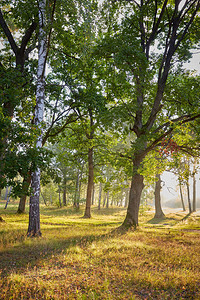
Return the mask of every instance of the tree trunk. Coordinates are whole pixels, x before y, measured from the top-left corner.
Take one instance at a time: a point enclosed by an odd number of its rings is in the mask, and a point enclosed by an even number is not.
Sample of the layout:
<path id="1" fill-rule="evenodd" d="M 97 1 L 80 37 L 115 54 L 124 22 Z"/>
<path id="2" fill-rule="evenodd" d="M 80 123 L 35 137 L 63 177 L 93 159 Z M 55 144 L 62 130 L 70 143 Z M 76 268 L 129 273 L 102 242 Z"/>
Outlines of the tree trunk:
<path id="1" fill-rule="evenodd" d="M 40 225 L 40 213 L 39 206 L 40 186 L 40 169 L 38 168 L 37 170 L 32 173 L 32 179 L 31 184 L 32 194 L 30 198 L 29 209 L 29 224 L 28 229 L 27 236 L 32 236 L 30 237 L 37 236 L 41 236 Z"/>
<path id="2" fill-rule="evenodd" d="M 162 186 L 161 188 L 161 178 L 160 174 L 157 174 L 156 177 L 155 190 L 154 194 L 155 196 L 155 213 L 154 218 L 163 218 L 165 216 L 162 210 L 161 203 L 161 194 L 160 194 Z"/>
<path id="3" fill-rule="evenodd" d="M 59 207 L 61 208 L 62 207 L 61 198 L 61 189 L 59 185 Z"/>
<path id="4" fill-rule="evenodd" d="M 109 190 L 107 193 L 107 197 L 106 208 L 109 208 Z"/>
<path id="5" fill-rule="evenodd" d="M 22 185 L 22 195 L 21 195 L 19 204 L 18 208 L 17 213 L 25 213 L 25 207 L 27 195 L 28 189 L 30 185 L 31 181 L 31 176 L 30 172 L 29 172 L 27 177 L 24 177 Z"/>
<path id="6" fill-rule="evenodd" d="M 93 148 L 89 148 L 88 155 L 88 165 L 89 169 L 88 180 L 87 190 L 86 205 L 84 217 L 87 218 L 91 218 L 91 202 L 92 192 L 93 182 L 94 174 L 93 176 L 94 171 L 93 162 Z"/>
<path id="7" fill-rule="evenodd" d="M 103 207 L 105 207 L 106 201 L 106 197 L 107 195 L 105 191 L 104 194 L 104 198 L 103 203 Z"/>
<path id="8" fill-rule="evenodd" d="M 183 198 L 182 187 L 181 183 L 179 183 L 179 187 L 181 200 L 183 211 L 186 211 L 184 202 Z"/>
<path id="9" fill-rule="evenodd" d="M 12 189 L 12 187 L 10 187 L 10 188 L 7 200 L 6 204 L 4 209 L 6 209 L 10 200 L 10 196 Z"/>
<path id="10" fill-rule="evenodd" d="M 101 206 L 101 202 L 102 188 L 102 184 L 100 181 L 99 188 L 99 194 L 98 205 L 98 209 L 99 211 Z"/>
<path id="11" fill-rule="evenodd" d="M 36 148 L 39 150 L 42 146 L 42 128 L 41 123 L 43 120 L 44 105 L 45 91 L 45 68 L 47 51 L 46 42 L 46 35 L 44 27 L 45 23 L 45 19 L 46 1 L 44 0 L 39 0 L 38 2 L 39 10 L 38 8 L 39 14 L 39 30 L 38 41 L 39 39 L 38 48 L 38 61 L 37 78 L 36 97 L 35 120 L 35 125 L 41 130 L 41 134 L 38 137 L 36 144 Z M 29 223 L 27 235 L 30 236 L 41 236 L 40 225 L 39 197 L 40 195 L 40 170 L 37 166 L 37 168 L 32 174 L 31 186 L 32 190 L 32 194 L 30 198 L 29 211 Z"/>
<path id="12" fill-rule="evenodd" d="M 18 208 L 17 213 L 22 214 L 20 213 L 25 213 L 25 208 L 27 195 L 22 195 L 20 198 L 20 200 Z"/>
<path id="13" fill-rule="evenodd" d="M 45 198 L 45 197 L 41 191 L 40 192 L 42 197 L 45 205 L 48 206 L 47 203 L 46 199 Z"/>
<path id="14" fill-rule="evenodd" d="M 195 178 L 196 168 L 195 163 L 194 161 L 193 172 L 193 212 L 197 211 L 196 210 L 196 176 Z"/>
<path id="15" fill-rule="evenodd" d="M 67 205 L 66 196 L 67 189 L 66 186 L 66 181 L 64 178 L 63 187 L 63 205 L 66 206 Z"/>
<path id="16" fill-rule="evenodd" d="M 126 208 L 128 205 L 128 198 L 129 192 L 129 188 L 126 188 L 125 191 L 125 202 L 124 207 Z"/>
<path id="17" fill-rule="evenodd" d="M 80 178 L 80 173 L 78 168 L 78 170 L 76 182 L 75 192 L 74 199 L 74 207 L 78 209 L 79 209 L 80 192 L 80 186 L 79 188 Z"/>
<path id="18" fill-rule="evenodd" d="M 188 202 L 189 214 L 193 213 L 192 212 L 192 208 L 191 206 L 190 193 L 189 182 L 186 183 L 187 189 Z"/>
<path id="19" fill-rule="evenodd" d="M 7 200 L 8 192 L 9 192 L 9 188 L 10 187 L 6 186 L 6 190 L 4 200 Z"/>
<path id="20" fill-rule="evenodd" d="M 138 173 L 138 169 L 142 160 L 142 158 L 136 156 L 134 161 L 133 162 L 133 174 L 132 178 L 130 191 L 129 196 L 129 200 L 127 212 L 125 219 L 122 225 L 124 227 L 132 227 L 136 228 L 138 226 L 139 206 L 140 206 L 141 194 L 144 187 L 143 178 L 143 176 Z"/>
<path id="21" fill-rule="evenodd" d="M 94 205 L 95 191 L 95 184 L 93 183 L 92 196 L 92 205 Z"/>

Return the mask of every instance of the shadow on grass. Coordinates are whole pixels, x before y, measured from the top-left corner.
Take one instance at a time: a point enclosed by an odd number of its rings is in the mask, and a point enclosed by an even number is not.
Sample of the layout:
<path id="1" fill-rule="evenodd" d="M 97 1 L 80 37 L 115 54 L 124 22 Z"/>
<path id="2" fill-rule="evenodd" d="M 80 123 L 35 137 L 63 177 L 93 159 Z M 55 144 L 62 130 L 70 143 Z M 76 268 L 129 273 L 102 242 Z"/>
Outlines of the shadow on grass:
<path id="1" fill-rule="evenodd" d="M 190 217 L 192 213 L 189 213 L 181 219 L 181 221 L 185 221 L 186 220 Z"/>
<path id="2" fill-rule="evenodd" d="M 74 215 L 78 216 L 83 217 L 84 213 L 84 207 L 80 207 L 79 211 L 75 208 L 67 206 L 59 208 L 58 207 L 54 207 L 50 206 L 52 207 L 47 207 L 41 208 L 41 214 L 51 216 L 74 216 Z M 101 208 L 99 211 L 97 207 L 92 207 L 91 212 L 91 216 L 94 212 L 95 215 L 109 215 L 124 214 L 127 209 L 125 208 L 119 207 Z"/>
<path id="3" fill-rule="evenodd" d="M 81 247 L 83 249 L 87 249 L 87 247 L 95 241 L 105 241 L 118 233 L 113 233 L 112 231 L 104 234 L 96 235 L 94 234 L 74 235 L 71 237 L 64 238 L 63 235 L 60 239 L 58 234 L 55 238 L 45 239 L 46 234 L 47 230 L 51 235 L 50 231 L 58 231 L 54 228 L 46 229 L 44 228 L 42 232 L 42 237 L 32 238 L 28 238 L 24 235 L 22 235 L 18 243 L 13 245 L 5 250 L 0 251 L 0 276 L 2 277 L 7 276 L 11 273 L 16 272 L 22 272 L 27 269 L 33 269 L 37 266 L 40 267 L 40 264 L 43 259 L 48 260 L 53 256 L 62 254 L 67 250 L 75 246 Z M 63 228 L 62 230 L 70 230 L 71 225 L 67 228 Z"/>
<path id="4" fill-rule="evenodd" d="M 181 220 L 175 219 L 177 218 L 172 218 L 164 216 L 165 217 L 159 218 L 153 218 L 146 222 L 149 224 L 154 224 L 169 225 L 175 225 L 177 223 Z M 176 221 L 175 224 L 174 223 L 175 222 L 171 223 L 173 222 L 171 221 Z"/>

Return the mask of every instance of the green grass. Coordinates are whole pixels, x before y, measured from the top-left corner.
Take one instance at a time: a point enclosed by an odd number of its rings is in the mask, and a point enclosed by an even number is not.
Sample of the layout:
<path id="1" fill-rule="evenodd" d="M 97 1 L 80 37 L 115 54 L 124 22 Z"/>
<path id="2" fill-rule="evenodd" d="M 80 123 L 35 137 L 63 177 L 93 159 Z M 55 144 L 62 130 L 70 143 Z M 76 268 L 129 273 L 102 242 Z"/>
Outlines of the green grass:
<path id="1" fill-rule="evenodd" d="M 137 231 L 130 230 L 123 233 L 114 230 L 123 222 L 126 210 L 121 208 L 103 209 L 99 212 L 96 208 L 92 209 L 92 219 L 82 219 L 83 209 L 78 212 L 71 207 L 58 209 L 58 208 L 41 206 L 41 224 L 42 238 L 27 238 L 26 234 L 28 226 L 28 214 L 22 215 L 16 215 L 17 203 L 10 202 L 7 210 L 3 210 L 3 201 L 0 205 L 0 214 L 6 222 L 0 223 L 0 299 L 107 299 L 200 299 L 200 215 L 195 213 L 189 216 L 182 212 L 169 212 L 163 220 L 153 220 L 153 212 L 147 212 L 140 215 L 140 225 Z"/>

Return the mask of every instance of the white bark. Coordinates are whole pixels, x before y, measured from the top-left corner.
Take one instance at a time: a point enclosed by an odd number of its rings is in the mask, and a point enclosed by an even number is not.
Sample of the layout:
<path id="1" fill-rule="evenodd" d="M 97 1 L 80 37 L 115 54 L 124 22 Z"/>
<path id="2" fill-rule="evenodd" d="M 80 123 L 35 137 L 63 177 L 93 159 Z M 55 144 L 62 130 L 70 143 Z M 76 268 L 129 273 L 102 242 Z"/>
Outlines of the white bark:
<path id="1" fill-rule="evenodd" d="M 40 129 L 40 133 L 37 139 L 36 144 L 36 148 L 39 149 L 42 147 L 42 140 L 43 134 L 42 125 L 44 109 L 45 85 L 45 69 L 47 50 L 46 38 L 45 25 L 45 20 L 46 0 L 39 0 L 38 4 L 39 16 L 39 34 L 38 59 L 37 80 L 36 97 L 35 120 L 35 125 Z M 40 228 L 40 218 L 39 207 L 40 185 L 40 170 L 38 167 L 32 174 L 31 186 L 32 190 L 32 194 L 30 198 L 29 217 L 29 222 L 28 235 L 30 236 L 41 235 Z"/>

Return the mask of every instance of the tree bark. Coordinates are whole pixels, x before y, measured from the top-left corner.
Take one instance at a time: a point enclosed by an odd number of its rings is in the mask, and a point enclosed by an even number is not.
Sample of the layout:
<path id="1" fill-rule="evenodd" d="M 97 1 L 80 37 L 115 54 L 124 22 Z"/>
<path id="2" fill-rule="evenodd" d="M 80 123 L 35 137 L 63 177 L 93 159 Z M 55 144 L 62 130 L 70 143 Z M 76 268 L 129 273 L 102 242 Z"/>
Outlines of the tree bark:
<path id="1" fill-rule="evenodd" d="M 80 192 L 80 185 L 79 187 L 80 183 L 80 173 L 78 168 L 78 170 L 76 182 L 75 192 L 74 199 L 74 207 L 78 209 L 79 209 Z"/>
<path id="2" fill-rule="evenodd" d="M 128 198 L 129 192 L 129 188 L 126 188 L 125 191 L 125 200 L 124 207 L 126 208 L 128 205 Z"/>
<path id="3" fill-rule="evenodd" d="M 105 207 L 106 201 L 106 197 L 107 195 L 105 191 L 104 193 L 103 206 L 104 207 Z"/>
<path id="4" fill-rule="evenodd" d="M 62 207 L 61 198 L 61 189 L 59 185 L 59 207 L 61 208 Z"/>
<path id="5" fill-rule="evenodd" d="M 40 213 L 39 206 L 40 186 L 40 169 L 38 168 L 37 170 L 32 173 L 32 179 L 31 184 L 32 194 L 30 198 L 29 211 L 29 223 L 27 235 L 28 236 L 34 237 L 35 236 L 41 236 L 40 225 Z"/>
<path id="6" fill-rule="evenodd" d="M 161 188 L 161 178 L 160 174 L 157 174 L 156 177 L 155 190 L 154 194 L 155 196 L 155 213 L 154 218 L 163 218 L 165 216 L 163 210 L 162 212 L 161 201 L 161 194 L 160 194 L 162 186 Z"/>
<path id="7" fill-rule="evenodd" d="M 189 182 L 186 183 L 187 191 L 188 202 L 189 214 L 193 213 L 192 212 L 191 201 L 190 197 L 190 193 Z"/>
<path id="8" fill-rule="evenodd" d="M 8 185 L 7 187 L 6 185 L 6 190 L 4 200 L 7 200 L 9 189 Z"/>
<path id="9" fill-rule="evenodd" d="M 11 185 L 9 192 L 6 204 L 4 209 L 6 209 L 10 200 L 10 195 L 12 190 L 12 186 Z"/>
<path id="10" fill-rule="evenodd" d="M 31 181 L 31 174 L 29 173 L 27 177 L 24 177 L 22 185 L 22 195 L 21 195 L 19 204 L 18 208 L 17 213 L 25 213 L 25 207 L 27 195 L 28 189 L 30 185 Z"/>
<path id="11" fill-rule="evenodd" d="M 101 202 L 102 188 L 102 184 L 100 181 L 99 188 L 99 194 L 98 205 L 98 209 L 99 211 L 101 206 Z"/>
<path id="12" fill-rule="evenodd" d="M 42 128 L 41 123 L 43 120 L 44 105 L 45 91 L 45 69 L 47 50 L 46 39 L 46 35 L 44 27 L 45 25 L 45 18 L 46 2 L 47 1 L 43 0 L 38 1 L 39 21 L 39 33 L 38 40 L 39 38 L 38 55 L 38 63 L 37 76 L 36 99 L 35 118 L 35 122 L 36 126 L 38 126 L 41 131 L 41 133 L 38 137 L 36 144 L 36 148 L 39 150 L 42 146 Z M 27 236 L 41 236 L 40 225 L 40 212 L 39 207 L 40 185 L 40 170 L 37 166 L 37 168 L 32 174 L 31 186 L 32 190 L 32 194 L 30 198 L 29 211 L 29 224 L 28 229 Z"/>
<path id="13" fill-rule="evenodd" d="M 106 195 L 107 197 L 106 208 L 109 208 L 109 191 L 108 190 Z"/>
<path id="14" fill-rule="evenodd" d="M 92 195 L 92 205 L 94 205 L 95 191 L 95 185 L 93 181 Z"/>
<path id="15" fill-rule="evenodd" d="M 141 194 L 144 187 L 143 178 L 143 176 L 138 173 L 138 169 L 142 160 L 141 156 L 136 156 L 133 162 L 133 174 L 132 178 L 130 191 L 129 196 L 129 200 L 126 217 L 122 225 L 124 227 L 132 227 L 136 228 L 138 225 L 139 208 L 140 204 Z"/>
<path id="16" fill-rule="evenodd" d="M 88 179 L 87 190 L 86 205 L 84 217 L 87 218 L 91 218 L 91 202 L 92 192 L 93 184 L 94 174 L 93 157 L 93 147 L 88 149 L 88 162 L 89 170 Z"/>
<path id="17" fill-rule="evenodd" d="M 181 183 L 179 183 L 179 187 L 181 200 L 183 211 L 186 211 L 184 202 L 183 198 L 182 187 Z"/>
<path id="18" fill-rule="evenodd" d="M 65 177 L 64 176 L 63 185 L 63 205 L 66 206 L 67 204 L 66 197 L 67 189 L 66 184 L 67 182 Z"/>

